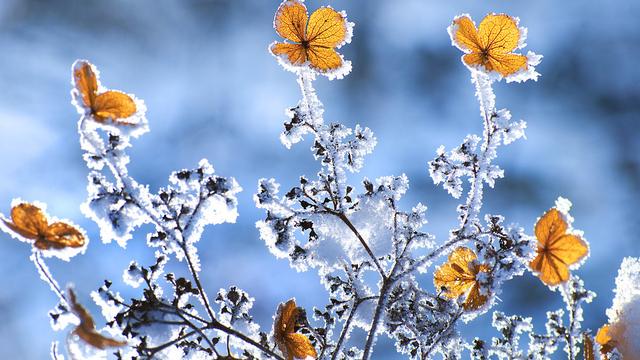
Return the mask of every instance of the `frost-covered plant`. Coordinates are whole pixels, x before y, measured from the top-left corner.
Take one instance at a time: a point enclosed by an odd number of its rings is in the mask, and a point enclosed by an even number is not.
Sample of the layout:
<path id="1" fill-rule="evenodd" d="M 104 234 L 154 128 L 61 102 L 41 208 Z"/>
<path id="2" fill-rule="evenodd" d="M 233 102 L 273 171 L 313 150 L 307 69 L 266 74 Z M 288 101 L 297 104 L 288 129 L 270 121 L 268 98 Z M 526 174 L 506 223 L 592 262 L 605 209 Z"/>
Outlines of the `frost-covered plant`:
<path id="1" fill-rule="evenodd" d="M 62 291 L 43 261 L 52 255 L 66 260 L 85 251 L 89 241 L 84 231 L 67 221 L 57 221 L 46 216 L 43 204 L 13 200 L 10 218 L 2 216 L 0 228 L 21 240 L 33 243 L 32 260 L 61 301 L 50 313 L 52 327 L 58 331 L 73 323 L 65 348 L 71 358 L 102 358 L 109 352 L 119 359 L 161 358 L 220 359 L 373 359 L 378 336 L 392 337 L 398 352 L 412 359 L 459 359 L 465 354 L 474 359 L 547 359 L 562 345 L 568 359 L 586 358 L 634 358 L 637 349 L 640 260 L 625 258 L 616 283 L 616 296 L 606 324 L 595 338 L 582 328 L 583 306 L 595 297 L 573 271 L 588 257 L 589 246 L 581 232 L 573 228 L 569 201 L 562 198 L 536 222 L 533 237 L 520 226 L 507 223 L 502 215 L 481 214 L 485 185 L 491 186 L 505 174 L 495 162 L 498 148 L 524 137 L 525 121 L 513 121 L 508 109 L 497 109 L 493 86 L 500 82 L 537 80 L 536 68 L 542 57 L 529 51 L 525 56 L 514 52 L 525 46 L 526 29 L 518 26 L 518 19 L 504 14 L 488 14 L 477 27 L 468 15 L 457 16 L 448 30 L 453 44 L 464 52 L 462 60 L 469 70 L 479 103 L 483 134 L 467 136 L 458 147 L 447 151 L 442 145 L 427 166 L 432 179 L 457 199 L 466 194 L 457 208 L 458 225 L 449 232 L 448 238 L 439 240 L 425 230 L 427 206 L 419 203 L 405 211 L 397 205 L 410 186 L 406 174 L 361 180 L 361 185 L 350 184 L 348 173 L 358 173 L 377 141 L 371 129 L 357 125 L 352 130 L 339 123 L 325 122 L 323 105 L 312 86 L 318 75 L 341 80 L 351 71 L 351 63 L 335 50 L 350 42 L 354 24 L 347 21 L 346 14 L 324 6 L 309 15 L 302 0 L 283 0 L 275 15 L 274 28 L 287 42 L 275 42 L 268 48 L 285 68 L 296 74 L 302 97 L 297 105 L 286 110 L 287 119 L 280 140 L 288 148 L 311 137 L 311 152 L 320 165 L 316 176 L 301 176 L 297 185 L 283 192 L 275 179 L 260 179 L 254 201 L 267 215 L 255 225 L 273 256 L 288 259 L 291 267 L 299 271 L 316 270 L 329 298 L 307 314 L 292 298 L 278 306 L 270 332 L 262 331 L 249 312 L 256 300 L 234 285 L 210 298 L 201 280 L 198 247 L 205 226 L 235 221 L 238 215 L 236 194 L 242 189 L 233 178 L 218 176 L 206 159 L 193 168 L 176 171 L 169 176 L 169 185 L 154 192 L 128 175 L 126 150 L 134 139 L 149 130 L 144 103 L 132 95 L 101 86 L 96 67 L 84 59 L 72 65 L 72 101 L 79 113 L 78 132 L 88 170 L 88 198 L 82 206 L 83 213 L 98 224 L 102 242 L 116 241 L 123 249 L 142 225 L 150 225 L 146 240 L 156 259 L 147 265 L 132 260 L 123 272 L 123 283 L 140 291 L 135 298 L 124 300 L 110 279 L 90 296 L 101 309 L 107 324 L 100 329 L 71 286 Z M 564 298 L 565 308 L 548 312 L 545 333 L 536 332 L 530 318 L 494 311 L 492 324 L 500 335 L 489 340 L 478 337 L 470 341 L 460 336 L 459 327 L 492 309 L 505 282 L 523 274 L 528 269 Z M 182 264 L 182 272 L 164 271 L 169 260 Z M 56 342 L 50 348 L 53 359 L 64 358 Z"/>

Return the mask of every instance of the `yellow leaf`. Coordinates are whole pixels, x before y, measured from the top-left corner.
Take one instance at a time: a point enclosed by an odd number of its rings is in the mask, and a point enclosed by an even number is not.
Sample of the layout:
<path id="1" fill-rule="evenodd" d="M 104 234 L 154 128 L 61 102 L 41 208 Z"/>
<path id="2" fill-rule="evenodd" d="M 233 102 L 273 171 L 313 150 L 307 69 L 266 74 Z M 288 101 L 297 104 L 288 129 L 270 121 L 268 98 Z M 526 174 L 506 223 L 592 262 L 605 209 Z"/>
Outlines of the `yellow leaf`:
<path id="1" fill-rule="evenodd" d="M 75 88 L 80 95 L 84 107 L 88 109 L 93 119 L 100 123 L 104 123 L 109 120 L 121 125 L 135 125 L 123 120 L 135 114 L 137 110 L 135 102 L 129 95 L 118 91 L 106 91 L 98 93 L 99 87 L 99 81 L 92 64 L 87 61 L 82 60 L 77 62 L 74 67 L 73 76 Z"/>
<path id="2" fill-rule="evenodd" d="M 75 248 L 84 246 L 86 239 L 80 230 L 69 224 L 62 222 L 57 222 L 50 225 L 42 209 L 32 204 L 26 203 L 20 203 L 12 208 L 11 213 L 11 222 L 3 221 L 10 229 L 26 239 L 34 240 L 34 246 L 40 250 L 57 249 L 61 249 L 69 247 Z"/>
<path id="3" fill-rule="evenodd" d="M 489 268 L 486 264 L 476 264 L 477 256 L 471 249 L 464 247 L 458 247 L 450 254 L 447 262 L 438 268 L 434 274 L 434 286 L 438 289 L 445 288 L 444 295 L 451 299 L 455 299 L 466 294 L 466 298 L 462 306 L 467 310 L 475 310 L 483 306 L 487 302 L 488 297 L 480 293 L 480 285 L 477 280 L 477 275 L 481 272 L 488 272 Z"/>
<path id="4" fill-rule="evenodd" d="M 314 12 L 311 16 L 307 28 L 307 40 L 311 46 L 333 48 L 339 45 L 345 40 L 347 31 L 346 21 L 342 14 L 329 7 L 321 7 Z"/>
<path id="5" fill-rule="evenodd" d="M 609 330 L 610 328 L 608 324 L 601 327 L 598 331 L 595 338 L 596 342 L 601 345 L 601 353 L 606 360 L 608 355 L 615 347 L 616 343 L 610 335 Z"/>
<path id="6" fill-rule="evenodd" d="M 108 347 L 121 347 L 127 345 L 127 343 L 123 341 L 119 341 L 102 335 L 96 331 L 94 321 L 89 313 L 82 305 L 77 302 L 76 296 L 73 290 L 69 287 L 67 296 L 73 312 L 80 320 L 80 324 L 74 329 L 73 333 L 77 335 L 86 343 L 98 349 L 104 349 Z"/>
<path id="7" fill-rule="evenodd" d="M 280 36 L 288 40 L 299 43 L 305 40 L 306 26 L 308 19 L 307 10 L 305 5 L 298 1 L 285 1 L 278 8 L 274 21 L 274 27 Z"/>
<path id="8" fill-rule="evenodd" d="M 552 208 L 539 219 L 535 227 L 535 233 L 538 241 L 537 254 L 533 261 L 530 264 L 531 269 L 538 273 L 539 278 L 547 285 L 554 286 L 567 281 L 569 278 L 569 266 L 578 262 L 588 254 L 588 245 L 579 236 L 567 233 L 568 226 L 560 212 L 556 209 Z"/>
<path id="9" fill-rule="evenodd" d="M 312 46 L 307 50 L 307 55 L 311 63 L 314 67 L 323 71 L 339 68 L 342 64 L 342 60 L 338 53 L 332 48 L 329 48 L 317 46 Z"/>
<path id="10" fill-rule="evenodd" d="M 496 71 L 505 77 L 527 68 L 527 59 L 525 55 L 511 53 L 519 46 L 520 34 L 516 21 L 510 16 L 503 14 L 489 14 L 483 19 L 478 28 L 468 16 L 462 16 L 454 19 L 455 31 L 452 35 L 455 45 L 468 54 L 463 56 L 463 62 L 472 67 L 482 66 L 488 71 Z"/>
<path id="11" fill-rule="evenodd" d="M 345 17 L 340 13 L 329 7 L 322 7 L 318 9 L 308 17 L 305 5 L 297 0 L 286 0 L 281 4 L 276 13 L 274 21 L 274 27 L 279 35 L 294 43 L 273 43 L 269 50 L 276 56 L 284 56 L 291 65 L 302 66 L 308 62 L 310 67 L 320 72 L 326 72 L 340 68 L 343 64 L 342 57 L 334 50 L 345 42 L 347 35 L 347 22 Z"/>
<path id="12" fill-rule="evenodd" d="M 136 112 L 136 107 L 135 103 L 131 97 L 123 93 L 116 91 L 108 91 L 98 95 L 95 99 L 92 109 L 96 118 L 99 122 L 103 122 L 108 119 L 115 120 L 128 118 Z"/>
<path id="13" fill-rule="evenodd" d="M 316 358 L 317 354 L 315 349 L 308 338 L 305 335 L 296 333 L 296 324 L 301 312 L 296 305 L 295 300 L 291 299 L 285 303 L 279 305 L 274 323 L 274 327 L 273 331 L 276 344 L 287 360 L 300 359 L 304 359 L 309 356 Z"/>
<path id="14" fill-rule="evenodd" d="M 289 62 L 294 65 L 300 65 L 304 64 L 307 60 L 307 56 L 306 52 L 304 48 L 298 44 L 280 43 L 275 43 L 271 48 L 271 52 L 275 55 L 286 55 Z"/>

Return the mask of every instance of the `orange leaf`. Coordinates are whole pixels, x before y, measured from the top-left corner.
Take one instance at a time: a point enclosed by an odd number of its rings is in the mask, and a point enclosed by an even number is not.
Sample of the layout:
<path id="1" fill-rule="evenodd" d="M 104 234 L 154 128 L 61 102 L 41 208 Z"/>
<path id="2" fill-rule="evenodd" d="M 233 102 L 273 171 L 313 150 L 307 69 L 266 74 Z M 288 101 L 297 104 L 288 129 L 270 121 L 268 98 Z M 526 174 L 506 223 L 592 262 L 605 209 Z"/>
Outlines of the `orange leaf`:
<path id="1" fill-rule="evenodd" d="M 80 324 L 74 329 L 73 333 L 77 335 L 86 343 L 98 349 L 104 349 L 108 347 L 121 347 L 127 345 L 127 343 L 123 341 L 119 341 L 102 335 L 96 331 L 94 321 L 91 316 L 85 308 L 77 302 L 76 296 L 73 290 L 69 287 L 68 292 L 68 298 L 73 312 L 80 320 Z"/>
<path id="2" fill-rule="evenodd" d="M 26 203 L 22 203 L 13 207 L 11 211 L 11 215 L 12 223 L 5 221 L 6 224 L 15 232 L 28 239 L 36 240 L 40 234 L 46 232 L 48 225 L 47 219 L 41 209 L 34 205 Z"/>
<path id="3" fill-rule="evenodd" d="M 340 13 L 329 7 L 322 7 L 318 9 L 308 18 L 306 6 L 298 0 L 287 0 L 282 3 L 275 14 L 274 27 L 279 35 L 294 43 L 273 43 L 269 50 L 276 56 L 284 56 L 291 65 L 301 66 L 308 62 L 312 68 L 320 72 L 326 72 L 340 68 L 343 64 L 342 57 L 334 50 L 343 44 L 347 38 L 348 28 L 346 18 Z"/>
<path id="4" fill-rule="evenodd" d="M 34 246 L 40 250 L 57 249 L 61 249 L 69 247 L 76 248 L 84 246 L 87 241 L 80 230 L 69 224 L 60 221 L 50 225 L 42 209 L 32 204 L 26 203 L 20 203 L 12 208 L 11 213 L 12 222 L 4 221 L 10 229 L 26 239 L 35 240 Z"/>
<path id="5" fill-rule="evenodd" d="M 307 55 L 312 65 L 316 68 L 322 71 L 326 71 L 340 67 L 342 64 L 342 59 L 338 53 L 332 48 L 323 47 L 314 45 L 309 47 L 307 51 Z"/>
<path id="6" fill-rule="evenodd" d="M 82 233 L 74 227 L 64 222 L 57 222 L 52 224 L 47 228 L 46 235 L 42 241 L 46 246 L 43 248 L 47 249 L 51 247 L 58 249 L 69 247 L 82 247 L 85 243 L 85 239 Z M 36 246 L 38 246 L 38 241 L 36 241 Z"/>
<path id="7" fill-rule="evenodd" d="M 307 30 L 307 35 L 306 39 L 311 46 L 333 48 L 340 45 L 346 39 L 347 31 L 347 26 L 346 21 L 342 14 L 329 7 L 321 7 L 314 12 L 309 19 Z"/>
<path id="8" fill-rule="evenodd" d="M 274 27 L 280 36 L 288 40 L 299 43 L 305 40 L 306 27 L 308 19 L 307 10 L 306 6 L 302 3 L 298 1 L 284 1 L 279 7 L 276 13 L 274 21 Z"/>
<path id="9" fill-rule="evenodd" d="M 505 77 L 527 68 L 527 59 L 525 55 L 511 53 L 519 46 L 520 34 L 516 21 L 510 16 L 503 14 L 489 14 L 483 19 L 478 28 L 468 16 L 462 16 L 454 19 L 455 28 L 452 37 L 455 45 L 467 54 L 463 56 L 463 61 L 471 67 L 482 66 L 488 71 L 496 71 Z"/>
<path id="10" fill-rule="evenodd" d="M 595 338 L 596 342 L 601 345 L 601 352 L 605 359 L 607 359 L 607 354 L 611 352 L 616 346 L 616 342 L 612 338 L 609 333 L 609 326 L 608 324 L 601 327 L 598 331 Z"/>
<path id="11" fill-rule="evenodd" d="M 537 254 L 533 261 L 530 264 L 531 269 L 538 273 L 539 278 L 547 285 L 554 286 L 567 281 L 569 278 L 569 266 L 578 262 L 588 254 L 588 245 L 579 236 L 567 233 L 568 226 L 561 213 L 557 209 L 552 208 L 539 219 L 535 227 L 535 233 L 538 241 Z"/>
<path id="12" fill-rule="evenodd" d="M 308 356 L 316 358 L 317 354 L 315 349 L 308 338 L 305 335 L 296 333 L 296 327 L 297 321 L 300 315 L 300 310 L 296 305 L 295 300 L 291 299 L 285 303 L 279 305 L 274 323 L 274 327 L 273 331 L 276 344 L 287 360 L 300 359 L 304 359 Z"/>
<path id="13" fill-rule="evenodd" d="M 84 60 L 78 60 L 74 66 L 73 75 L 75 89 L 80 95 L 84 107 L 88 109 L 93 119 L 100 123 L 104 123 L 109 120 L 122 125 L 135 125 L 122 120 L 135 114 L 137 110 L 135 102 L 131 96 L 118 91 L 106 91 L 98 93 L 100 86 L 99 80 L 92 64 Z"/>
<path id="14" fill-rule="evenodd" d="M 294 65 L 300 65 L 304 64 L 307 60 L 307 54 L 304 48 L 298 44 L 280 43 L 275 43 L 270 48 L 271 52 L 275 55 L 286 55 L 289 62 Z"/>
<path id="15" fill-rule="evenodd" d="M 95 118 L 100 122 L 104 122 L 108 119 L 114 120 L 128 118 L 136 112 L 136 107 L 135 103 L 131 97 L 121 92 L 115 91 L 107 91 L 100 94 L 95 98 L 95 101 L 92 107 Z"/>
<path id="16" fill-rule="evenodd" d="M 451 299 L 455 299 L 466 294 L 466 298 L 462 306 L 467 310 L 475 310 L 483 306 L 487 302 L 488 297 L 480 293 L 480 285 L 477 280 L 477 275 L 481 272 L 488 272 L 490 268 L 486 265 L 476 263 L 477 256 L 471 249 L 464 247 L 458 247 L 450 254 L 447 262 L 438 268 L 434 274 L 434 285 L 436 289 L 445 288 L 444 295 Z"/>

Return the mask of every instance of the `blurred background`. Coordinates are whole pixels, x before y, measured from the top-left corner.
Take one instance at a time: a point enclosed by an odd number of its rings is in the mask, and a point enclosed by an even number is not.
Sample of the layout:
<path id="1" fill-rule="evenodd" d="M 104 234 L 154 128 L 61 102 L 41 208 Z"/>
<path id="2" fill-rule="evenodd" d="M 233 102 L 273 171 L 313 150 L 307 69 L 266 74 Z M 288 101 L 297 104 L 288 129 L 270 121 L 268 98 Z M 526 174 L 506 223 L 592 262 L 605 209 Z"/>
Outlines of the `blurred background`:
<path id="1" fill-rule="evenodd" d="M 13 197 L 46 202 L 50 213 L 83 225 L 92 239 L 87 253 L 67 263 L 52 259 L 48 262 L 59 283 L 75 282 L 82 302 L 90 303 L 88 293 L 101 285 L 104 278 L 113 279 L 125 297 L 138 296 L 120 282 L 122 271 L 133 257 L 145 264 L 153 256 L 146 246 L 144 229 L 124 248 L 100 243 L 97 226 L 83 217 L 78 206 L 84 201 L 87 170 L 81 156 L 76 129 L 77 112 L 70 102 L 70 66 L 76 58 L 88 58 L 101 70 L 103 85 L 136 94 L 147 103 L 151 132 L 132 142 L 130 174 L 156 191 L 173 170 L 195 166 L 206 156 L 220 175 L 236 177 L 245 191 L 239 194 L 239 222 L 208 228 L 200 243 L 204 284 L 210 294 L 236 284 L 257 298 L 253 314 L 267 332 L 278 303 L 294 296 L 304 307 L 323 306 L 327 296 L 314 272 L 298 273 L 269 254 L 253 224 L 265 215 L 254 207 L 253 197 L 259 177 L 275 177 L 286 189 L 295 184 L 299 175 L 313 176 L 317 170 L 306 141 L 288 151 L 278 142 L 286 107 L 295 106 L 300 94 L 293 74 L 283 70 L 266 50 L 269 43 L 279 38 L 271 26 L 278 1 L 185 0 L 181 1 L 124 0 L 96 1 L 0 0 L 0 212 L 8 215 Z M 355 68 L 344 80 L 315 82 L 326 108 L 325 120 L 369 126 L 378 137 L 378 146 L 352 181 L 359 186 L 361 178 L 406 173 L 412 186 L 402 204 L 406 210 L 420 201 L 430 207 L 427 229 L 442 241 L 456 221 L 456 201 L 432 183 L 426 167 L 439 145 L 457 146 L 468 133 L 480 134 L 482 124 L 468 71 L 459 60 L 461 53 L 451 45 L 446 29 L 453 17 L 465 11 L 478 21 L 488 12 L 504 12 L 521 18 L 521 25 L 529 27 L 528 48 L 544 56 L 538 83 L 496 84 L 497 106 L 510 108 L 514 118 L 528 121 L 527 139 L 499 149 L 498 162 L 506 176 L 485 194 L 484 212 L 504 214 L 509 222 L 517 222 L 531 232 L 537 217 L 553 205 L 558 195 L 573 201 L 574 227 L 583 230 L 591 245 L 591 256 L 578 273 L 599 296 L 585 308 L 585 326 L 595 330 L 606 321 L 605 310 L 611 304 L 616 273 L 623 256 L 640 256 L 638 201 L 640 197 L 640 71 L 637 64 L 640 53 L 640 4 L 637 0 L 599 1 L 424 1 L 333 1 L 330 5 L 347 11 L 355 26 L 353 42 L 340 50 Z M 0 242 L 0 354 L 3 359 L 47 359 L 51 340 L 64 340 L 66 334 L 51 331 L 47 312 L 58 302 L 29 260 L 30 247 L 1 233 Z M 535 317 L 536 331 L 544 332 L 544 312 L 562 307 L 561 298 L 528 273 L 506 284 L 498 310 Z M 468 339 L 495 335 L 488 313 L 462 328 Z M 397 358 L 390 340 L 379 340 L 376 358 Z M 327 2 L 307 1 L 311 10 Z M 431 277 L 421 279 L 430 287 Z"/>

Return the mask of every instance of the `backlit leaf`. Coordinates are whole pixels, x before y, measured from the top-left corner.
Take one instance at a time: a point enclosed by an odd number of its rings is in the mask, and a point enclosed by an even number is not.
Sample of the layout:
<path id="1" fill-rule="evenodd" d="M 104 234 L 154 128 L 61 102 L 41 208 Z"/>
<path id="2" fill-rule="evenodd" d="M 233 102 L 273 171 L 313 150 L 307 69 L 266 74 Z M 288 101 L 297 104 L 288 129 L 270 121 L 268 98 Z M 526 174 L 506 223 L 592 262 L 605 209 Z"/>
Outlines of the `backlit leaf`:
<path id="1" fill-rule="evenodd" d="M 296 305 L 295 300 L 291 299 L 285 303 L 279 305 L 274 323 L 273 333 L 278 348 L 283 354 L 287 360 L 300 359 L 304 359 L 308 356 L 316 358 L 317 354 L 315 349 L 308 338 L 302 334 L 296 333 L 296 321 L 300 315 L 300 311 Z"/>
<path id="2" fill-rule="evenodd" d="M 567 233 L 568 225 L 564 219 L 562 214 L 557 209 L 552 208 L 539 219 L 535 227 L 535 232 L 538 242 L 537 255 L 530 264 L 531 269 L 538 273 L 539 278 L 547 285 L 554 286 L 567 281 L 569 278 L 569 266 L 578 262 L 588 254 L 588 247 L 585 241 L 578 236 L 573 234 Z"/>
<path id="3" fill-rule="evenodd" d="M 347 40 L 348 24 L 343 14 L 329 7 L 322 7 L 318 9 L 308 17 L 306 8 L 303 3 L 296 0 L 286 0 L 281 4 L 276 13 L 274 21 L 274 27 L 279 35 L 294 43 L 275 43 L 271 45 L 270 50 L 274 55 L 284 57 L 290 65 L 301 66 L 308 63 L 311 68 L 323 73 L 340 68 L 343 64 L 342 57 L 334 50 Z"/>
<path id="4" fill-rule="evenodd" d="M 454 19 L 454 32 L 452 36 L 455 45 L 467 54 L 463 56 L 463 61 L 471 67 L 482 67 L 488 71 L 495 71 L 506 77 L 527 68 L 527 56 L 512 53 L 518 46 L 520 39 L 520 32 L 515 19 L 505 14 L 489 14 L 483 19 L 478 28 L 468 16 L 464 15 Z"/>
<path id="5" fill-rule="evenodd" d="M 434 285 L 437 290 L 444 288 L 445 290 L 444 295 L 451 299 L 455 299 L 466 294 L 466 297 L 463 306 L 466 310 L 474 310 L 483 306 L 487 302 L 488 297 L 480 293 L 480 285 L 477 280 L 478 272 L 489 272 L 489 267 L 483 264 L 476 264 L 477 256 L 471 249 L 464 247 L 458 247 L 449 256 L 448 261 L 437 269 L 434 274 Z"/>

